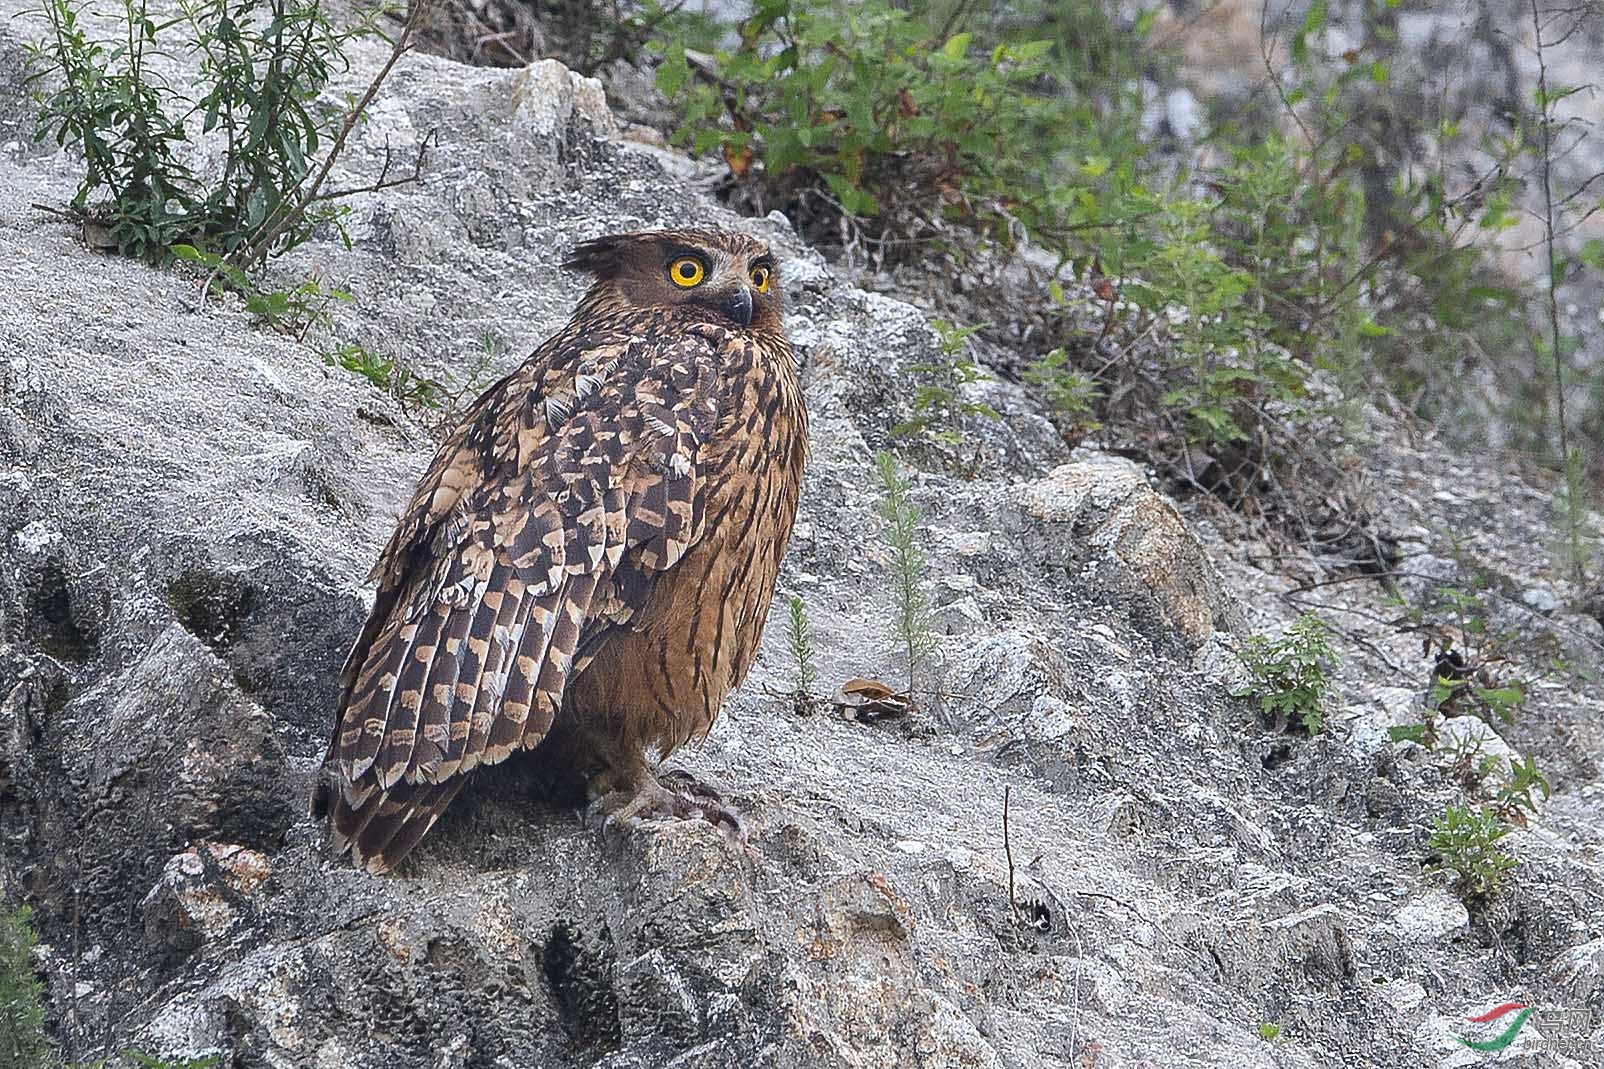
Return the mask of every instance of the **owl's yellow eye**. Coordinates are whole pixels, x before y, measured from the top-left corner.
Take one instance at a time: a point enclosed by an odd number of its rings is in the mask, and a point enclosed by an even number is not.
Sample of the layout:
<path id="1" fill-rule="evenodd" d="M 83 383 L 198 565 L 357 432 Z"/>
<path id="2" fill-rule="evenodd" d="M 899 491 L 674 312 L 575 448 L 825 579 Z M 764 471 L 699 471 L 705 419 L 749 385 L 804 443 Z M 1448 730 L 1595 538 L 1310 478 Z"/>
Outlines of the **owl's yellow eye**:
<path id="1" fill-rule="evenodd" d="M 755 290 L 759 293 L 766 293 L 770 286 L 772 279 L 772 272 L 767 266 L 757 266 L 752 269 L 749 276 Z"/>
<path id="2" fill-rule="evenodd" d="M 669 276 L 675 284 L 683 288 L 690 288 L 699 284 L 705 278 L 705 269 L 700 260 L 689 256 L 676 259 L 669 266 Z"/>

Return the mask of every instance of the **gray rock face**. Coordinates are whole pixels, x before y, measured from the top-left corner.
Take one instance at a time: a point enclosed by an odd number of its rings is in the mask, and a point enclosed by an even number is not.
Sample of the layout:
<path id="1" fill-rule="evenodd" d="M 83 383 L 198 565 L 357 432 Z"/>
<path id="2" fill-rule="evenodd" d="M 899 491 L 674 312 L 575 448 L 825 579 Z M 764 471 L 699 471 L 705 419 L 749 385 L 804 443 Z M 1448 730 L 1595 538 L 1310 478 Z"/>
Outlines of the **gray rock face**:
<path id="1" fill-rule="evenodd" d="M 433 445 L 429 429 L 385 395 L 226 306 L 196 310 L 192 280 L 85 252 L 64 224 L 27 206 L 70 199 L 72 160 L 26 150 L 0 156 L 0 890 L 37 906 L 57 1036 L 74 1060 L 136 1049 L 171 1058 L 216 1052 L 225 1066 L 885 1069 L 952 1067 L 1436 1065 L 1465 1008 L 1513 992 L 1547 1006 L 1599 1004 L 1601 707 L 1584 684 L 1516 745 L 1565 763 L 1553 799 L 1520 842 L 1521 882 L 1491 919 L 1471 919 L 1422 863 L 1425 826 L 1456 791 L 1441 769 L 1376 726 L 1420 688 L 1348 643 L 1347 710 L 1314 740 L 1268 734 L 1236 690 L 1235 634 L 1286 622 L 1285 580 L 1164 496 L 1129 462 L 1065 449 L 1022 389 L 992 382 L 986 400 L 1009 418 L 965 427 L 973 477 L 914 472 L 944 649 L 925 712 L 900 726 L 795 716 L 781 599 L 760 662 L 703 749 L 676 758 L 723 783 L 756 828 L 750 857 L 708 825 L 667 823 L 622 835 L 528 794 L 517 761 L 479 776 L 400 874 L 376 880 L 329 859 L 304 807 L 332 715 L 337 671 L 365 611 L 364 575 Z M 781 584 L 806 599 L 824 688 L 855 675 L 901 678 L 885 624 L 892 602 L 870 456 L 907 416 L 906 371 L 932 354 L 937 340 L 914 308 L 849 287 L 777 220 L 738 220 L 696 193 L 674 156 L 620 141 L 595 87 L 551 63 L 495 72 L 412 55 L 359 131 L 340 184 L 376 174 L 382 155 L 439 136 L 422 184 L 358 198 L 348 223 L 354 246 L 319 239 L 275 266 L 285 280 L 313 271 L 356 296 L 333 330 L 461 385 L 505 371 L 565 316 L 581 286 L 555 266 L 573 240 L 612 230 L 693 221 L 750 228 L 784 256 L 791 330 L 803 353 L 815 437 L 803 508 Z M 0 116 L 22 108 L 17 70 L 24 0 L 0 0 Z M 1402 457 L 1387 484 L 1430 503 L 1412 478 L 1439 465 Z M 1370 643 L 1397 662 L 1420 666 L 1416 639 L 1384 633 Z M 1538 516 L 1538 503 L 1503 486 L 1503 508 Z M 350 79 L 364 80 L 380 57 L 364 50 Z M 1261 1039 L 1259 1024 L 1278 1023 L 1291 1043 Z M 1374 591 L 1343 604 L 1379 612 Z"/>

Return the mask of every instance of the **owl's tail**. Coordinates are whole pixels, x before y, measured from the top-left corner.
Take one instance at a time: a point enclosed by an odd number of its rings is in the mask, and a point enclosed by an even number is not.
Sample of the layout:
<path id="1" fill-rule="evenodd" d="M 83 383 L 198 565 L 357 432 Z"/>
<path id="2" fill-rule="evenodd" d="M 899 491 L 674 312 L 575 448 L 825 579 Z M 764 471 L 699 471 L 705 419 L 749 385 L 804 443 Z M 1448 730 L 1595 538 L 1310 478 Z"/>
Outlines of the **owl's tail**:
<path id="1" fill-rule="evenodd" d="M 417 845 L 442 814 L 468 777 L 456 776 L 442 784 L 398 782 L 384 792 L 375 787 L 351 787 L 340 782 L 337 770 L 330 768 L 325 771 L 312 797 L 312 816 L 327 818 L 331 844 L 338 855 L 350 851 L 356 864 L 373 875 L 387 873 Z"/>

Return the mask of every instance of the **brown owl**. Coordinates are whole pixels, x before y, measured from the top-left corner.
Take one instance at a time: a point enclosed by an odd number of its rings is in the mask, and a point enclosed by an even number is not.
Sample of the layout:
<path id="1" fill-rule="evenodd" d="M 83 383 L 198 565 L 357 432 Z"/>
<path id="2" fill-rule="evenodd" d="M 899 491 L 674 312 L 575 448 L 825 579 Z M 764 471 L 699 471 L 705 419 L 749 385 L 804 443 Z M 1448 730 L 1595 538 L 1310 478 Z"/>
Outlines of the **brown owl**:
<path id="1" fill-rule="evenodd" d="M 583 775 L 596 809 L 615 819 L 704 816 L 740 825 L 713 794 L 682 777 L 658 779 L 652 761 L 707 733 L 727 695 L 744 679 L 757 648 L 795 514 L 807 444 L 807 424 L 795 355 L 784 332 L 778 264 L 764 244 L 731 232 L 686 230 L 627 233 L 584 242 L 564 265 L 595 277 L 568 324 L 474 403 L 435 456 L 374 568 L 376 603 L 344 667 L 342 703 L 312 810 L 328 819 L 334 844 L 371 872 L 386 872 L 415 847 L 475 769 L 527 749 L 537 770 Z"/>

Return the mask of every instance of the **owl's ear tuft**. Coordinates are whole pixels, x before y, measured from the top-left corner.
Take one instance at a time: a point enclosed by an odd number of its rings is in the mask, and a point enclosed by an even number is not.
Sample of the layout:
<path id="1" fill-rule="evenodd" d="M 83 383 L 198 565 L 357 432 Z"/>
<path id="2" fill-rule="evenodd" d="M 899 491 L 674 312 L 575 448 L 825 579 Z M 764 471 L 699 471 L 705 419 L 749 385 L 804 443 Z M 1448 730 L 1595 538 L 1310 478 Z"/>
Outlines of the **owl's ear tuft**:
<path id="1" fill-rule="evenodd" d="M 599 278 L 608 278 L 617 275 L 622 268 L 627 253 L 637 248 L 637 234 L 612 234 L 589 239 L 577 245 L 562 265 L 565 269 L 587 272 Z"/>

